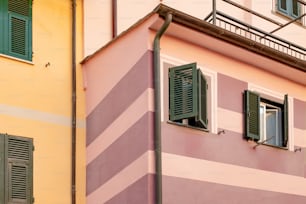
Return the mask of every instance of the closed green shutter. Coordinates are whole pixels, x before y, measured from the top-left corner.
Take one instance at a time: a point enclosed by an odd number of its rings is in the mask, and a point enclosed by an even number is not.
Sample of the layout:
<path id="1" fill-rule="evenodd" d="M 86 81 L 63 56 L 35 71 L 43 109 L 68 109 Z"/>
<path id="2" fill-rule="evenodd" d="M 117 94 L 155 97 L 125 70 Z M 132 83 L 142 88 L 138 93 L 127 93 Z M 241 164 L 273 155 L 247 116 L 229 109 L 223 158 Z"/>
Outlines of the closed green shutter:
<path id="1" fill-rule="evenodd" d="M 1 134 L 0 135 L 0 204 L 4 204 L 5 202 L 5 192 L 6 188 L 5 183 L 6 170 L 5 147 L 5 135 Z"/>
<path id="2" fill-rule="evenodd" d="M 285 147 L 287 146 L 288 140 L 288 95 L 286 94 L 284 98 L 284 106 L 283 121 L 283 125 L 284 129 L 283 134 L 283 141 L 282 145 Z"/>
<path id="3" fill-rule="evenodd" d="M 178 120 L 185 119 L 197 116 L 198 112 L 198 108 L 197 105 L 198 101 L 197 92 L 197 76 L 196 63 L 189 64 L 180 66 L 169 69 L 169 92 L 170 120 L 174 121 Z"/>
<path id="4" fill-rule="evenodd" d="M 31 60 L 32 56 L 32 52 L 31 41 L 32 37 L 31 30 L 32 18 L 31 9 L 31 4 L 32 0 L 8 0 L 8 28 L 7 26 L 8 32 L 8 54 L 12 56 L 28 60 Z"/>
<path id="5" fill-rule="evenodd" d="M 253 92 L 247 91 L 245 91 L 244 97 L 245 117 L 245 137 L 248 139 L 259 140 L 260 138 L 260 96 L 257 94 Z"/>
<path id="6" fill-rule="evenodd" d="M 0 176 L 0 181 L 4 190 L 0 188 L 1 189 L 0 196 L 0 203 L 14 204 L 18 203 L 25 204 L 33 204 L 33 145 L 32 139 L 20 137 L 4 135 L 0 135 L 0 142 L 1 148 L 0 152 L 1 160 L 0 169 L 1 167 Z"/>
<path id="7" fill-rule="evenodd" d="M 198 105 L 199 113 L 197 117 L 196 116 L 196 120 L 199 126 L 203 128 L 207 128 L 208 123 L 207 114 L 207 83 L 205 78 L 201 71 L 202 70 L 198 70 L 198 74 L 197 72 L 198 78 Z"/>

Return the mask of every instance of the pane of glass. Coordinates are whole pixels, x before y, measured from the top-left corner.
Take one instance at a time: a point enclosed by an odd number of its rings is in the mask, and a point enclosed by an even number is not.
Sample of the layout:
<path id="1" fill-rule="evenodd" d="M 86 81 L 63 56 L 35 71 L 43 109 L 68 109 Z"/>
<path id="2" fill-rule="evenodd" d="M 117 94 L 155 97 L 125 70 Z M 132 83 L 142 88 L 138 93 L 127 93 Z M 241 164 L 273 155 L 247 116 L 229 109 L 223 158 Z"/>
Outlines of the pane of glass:
<path id="1" fill-rule="evenodd" d="M 267 142 L 265 143 L 272 145 L 278 145 L 277 142 L 277 136 L 278 138 L 277 132 L 278 134 L 277 125 L 277 110 L 267 110 L 266 113 L 266 136 Z"/>
<path id="2" fill-rule="evenodd" d="M 287 10 L 286 0 L 280 0 L 280 7 L 285 10 Z"/>
<path id="3" fill-rule="evenodd" d="M 292 9 L 293 15 L 298 16 L 299 15 L 298 8 L 298 1 L 297 0 L 293 0 L 292 5 Z"/>

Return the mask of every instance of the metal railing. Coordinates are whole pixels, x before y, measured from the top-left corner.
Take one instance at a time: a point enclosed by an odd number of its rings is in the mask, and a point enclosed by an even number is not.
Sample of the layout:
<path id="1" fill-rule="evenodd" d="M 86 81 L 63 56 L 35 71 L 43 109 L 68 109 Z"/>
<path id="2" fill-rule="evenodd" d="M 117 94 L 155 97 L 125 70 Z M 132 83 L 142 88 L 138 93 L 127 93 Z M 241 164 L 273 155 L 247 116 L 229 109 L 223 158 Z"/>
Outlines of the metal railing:
<path id="1" fill-rule="evenodd" d="M 218 10 L 214 7 L 213 11 L 207 16 L 204 20 L 217 26 L 241 36 L 250 40 L 254 41 L 254 43 L 259 43 L 263 45 L 289 55 L 298 59 L 306 61 L 306 49 L 298 45 L 276 36 L 271 33 L 264 31 L 245 23 L 226 14 Z M 260 17 L 262 17 L 257 13 L 248 9 L 247 11 Z M 224 0 L 225 2 L 233 4 L 230 0 Z M 271 22 L 277 24 L 282 27 L 279 23 Z M 243 10 L 247 10 L 244 7 Z M 270 21 L 270 19 L 264 19 Z M 233 5 L 236 6 L 238 5 Z"/>

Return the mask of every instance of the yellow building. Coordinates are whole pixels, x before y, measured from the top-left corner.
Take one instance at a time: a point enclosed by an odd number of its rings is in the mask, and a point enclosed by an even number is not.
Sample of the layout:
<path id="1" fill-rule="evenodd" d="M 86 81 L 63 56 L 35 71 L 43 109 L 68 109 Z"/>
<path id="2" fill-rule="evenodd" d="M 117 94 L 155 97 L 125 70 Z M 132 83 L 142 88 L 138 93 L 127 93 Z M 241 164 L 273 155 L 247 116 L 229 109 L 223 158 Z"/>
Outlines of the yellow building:
<path id="1" fill-rule="evenodd" d="M 52 0 L 44 1 L 22 0 L 0 0 L 0 149 L 0 203 L 4 204 L 17 202 L 26 203 L 51 204 L 85 203 L 85 137 L 84 104 L 79 61 L 83 58 L 82 49 L 82 0 Z M 34 147 L 32 152 L 32 142 Z"/>

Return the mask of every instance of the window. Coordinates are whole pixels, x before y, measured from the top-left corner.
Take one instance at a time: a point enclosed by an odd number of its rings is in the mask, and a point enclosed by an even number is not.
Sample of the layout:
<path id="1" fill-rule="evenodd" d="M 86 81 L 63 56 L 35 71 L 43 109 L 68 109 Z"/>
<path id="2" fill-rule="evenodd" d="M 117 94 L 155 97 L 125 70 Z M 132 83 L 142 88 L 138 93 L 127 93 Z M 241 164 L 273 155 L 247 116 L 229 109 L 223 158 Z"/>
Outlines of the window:
<path id="1" fill-rule="evenodd" d="M 14 136 L 0 134 L 0 203 L 9 204 L 13 203 L 32 204 L 33 202 L 33 178 L 33 144 L 32 139 Z"/>
<path id="2" fill-rule="evenodd" d="M 245 129 L 246 133 L 245 135 L 247 139 L 251 139 L 258 142 L 274 146 L 283 147 L 287 147 L 288 139 L 288 96 L 285 94 L 283 103 L 279 103 L 262 97 L 257 93 L 249 91 L 245 91 L 244 97 L 245 109 Z"/>
<path id="3" fill-rule="evenodd" d="M 32 0 L 0 0 L 0 53 L 14 57 L 26 60 L 32 60 L 32 47 L 31 43 L 32 39 Z"/>
<path id="4" fill-rule="evenodd" d="M 277 4 L 278 11 L 279 11 L 284 14 L 291 17 L 296 18 L 300 16 L 301 11 L 301 7 L 298 1 L 296 0 L 278 0 L 278 6 Z"/>
<path id="5" fill-rule="evenodd" d="M 171 121 L 180 123 L 195 127 L 203 128 L 207 129 L 208 125 L 207 112 L 207 83 L 205 78 L 200 69 L 197 69 L 196 63 L 191 63 L 193 64 L 188 64 L 171 68 L 169 70 L 169 118 Z"/>

